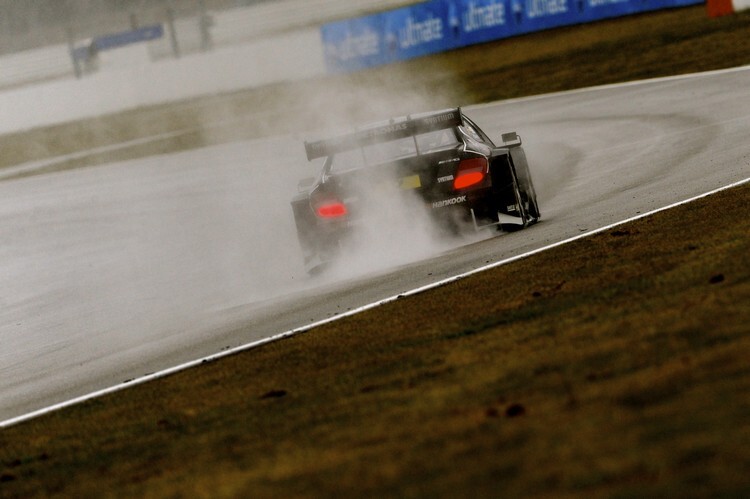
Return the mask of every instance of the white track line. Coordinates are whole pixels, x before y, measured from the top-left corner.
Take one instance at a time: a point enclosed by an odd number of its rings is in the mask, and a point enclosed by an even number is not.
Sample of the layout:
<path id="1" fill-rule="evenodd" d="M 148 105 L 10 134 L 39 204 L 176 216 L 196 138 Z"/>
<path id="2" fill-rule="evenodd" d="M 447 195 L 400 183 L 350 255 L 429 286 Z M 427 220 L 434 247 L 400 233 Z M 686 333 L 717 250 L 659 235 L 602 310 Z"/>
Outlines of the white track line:
<path id="1" fill-rule="evenodd" d="M 750 183 L 750 177 L 742 180 L 658 209 L 598 228 L 583 234 L 503 260 L 448 278 L 374 302 L 321 321 L 227 350 L 216 354 L 179 365 L 88 394 L 0 422 L 0 429 L 5 428 L 74 405 L 163 377 L 210 362 L 308 331 L 312 329 L 386 304 L 407 296 L 412 296 L 468 277 L 475 274 L 520 260 L 557 247 L 610 230 L 615 227 L 639 220 L 657 213 L 675 208 L 732 188 Z"/>
<path id="2" fill-rule="evenodd" d="M 665 83 L 675 81 L 687 80 L 697 78 L 715 76 L 750 71 L 750 65 L 741 66 L 707 71 L 635 80 L 625 82 L 605 84 L 593 86 L 542 94 L 506 99 L 501 101 L 464 106 L 462 108 L 467 109 L 486 107 L 496 104 L 501 105 L 512 104 L 522 102 L 528 102 L 566 95 L 571 95 L 615 88 L 625 88 L 647 84 Z"/>
<path id="3" fill-rule="evenodd" d="M 131 140 L 109 145 L 92 148 L 46 159 L 37 160 L 13 166 L 5 167 L 0 170 L 0 180 L 15 176 L 34 172 L 66 161 L 84 158 L 91 155 L 117 151 L 132 146 L 146 144 L 179 136 L 197 130 L 197 128 L 182 130 Z"/>

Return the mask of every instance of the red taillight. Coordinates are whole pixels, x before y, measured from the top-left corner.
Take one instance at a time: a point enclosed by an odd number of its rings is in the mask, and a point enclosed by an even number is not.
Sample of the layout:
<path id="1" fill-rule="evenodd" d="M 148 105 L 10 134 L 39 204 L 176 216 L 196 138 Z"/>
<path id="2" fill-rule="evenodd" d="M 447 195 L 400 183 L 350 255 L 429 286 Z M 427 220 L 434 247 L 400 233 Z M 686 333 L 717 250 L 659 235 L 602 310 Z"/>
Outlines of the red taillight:
<path id="1" fill-rule="evenodd" d="M 488 161 L 484 158 L 473 158 L 461 161 L 455 178 L 453 184 L 454 189 L 457 190 L 464 189 L 482 182 L 487 174 L 488 170 Z"/>
<path id="2" fill-rule="evenodd" d="M 318 216 L 324 218 L 336 218 L 341 217 L 347 215 L 347 209 L 345 205 L 341 202 L 337 201 L 333 201 L 322 204 L 318 207 L 316 211 Z"/>

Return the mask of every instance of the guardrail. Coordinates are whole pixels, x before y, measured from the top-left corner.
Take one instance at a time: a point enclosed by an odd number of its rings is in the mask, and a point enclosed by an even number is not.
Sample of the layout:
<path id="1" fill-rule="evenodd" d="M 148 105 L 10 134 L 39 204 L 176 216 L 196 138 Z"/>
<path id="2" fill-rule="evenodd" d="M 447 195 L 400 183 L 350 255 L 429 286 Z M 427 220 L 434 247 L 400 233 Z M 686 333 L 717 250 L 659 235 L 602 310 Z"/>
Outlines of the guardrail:
<path id="1" fill-rule="evenodd" d="M 381 13 L 326 24 L 321 27 L 321 37 L 323 41 L 328 72 L 350 72 L 494 40 L 503 39 L 557 27 L 579 24 L 650 11 L 704 3 L 704 0 L 433 0 Z"/>

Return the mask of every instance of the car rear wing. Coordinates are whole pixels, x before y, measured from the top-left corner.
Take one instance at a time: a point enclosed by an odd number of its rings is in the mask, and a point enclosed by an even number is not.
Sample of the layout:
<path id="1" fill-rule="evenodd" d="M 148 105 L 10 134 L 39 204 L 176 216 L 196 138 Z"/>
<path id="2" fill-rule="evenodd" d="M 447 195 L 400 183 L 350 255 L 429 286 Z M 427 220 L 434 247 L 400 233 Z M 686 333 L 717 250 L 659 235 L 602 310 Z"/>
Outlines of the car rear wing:
<path id="1" fill-rule="evenodd" d="M 304 141 L 308 161 L 376 143 L 387 142 L 407 137 L 438 130 L 456 127 L 462 124 L 462 117 L 460 107 L 424 114 L 407 116 L 393 119 L 385 124 L 368 128 L 333 138 L 311 142 Z"/>

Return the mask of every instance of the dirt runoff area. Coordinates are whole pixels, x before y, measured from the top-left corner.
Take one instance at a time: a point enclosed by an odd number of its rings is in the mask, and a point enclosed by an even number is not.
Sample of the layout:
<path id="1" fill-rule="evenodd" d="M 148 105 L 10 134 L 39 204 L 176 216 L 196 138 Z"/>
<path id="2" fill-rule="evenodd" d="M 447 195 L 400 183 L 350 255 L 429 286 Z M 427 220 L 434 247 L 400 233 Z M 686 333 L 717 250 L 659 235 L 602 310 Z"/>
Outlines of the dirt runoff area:
<path id="1" fill-rule="evenodd" d="M 323 326 L 310 332 L 0 430 L 0 497 L 62 496 L 361 497 L 750 497 L 750 397 L 750 238 L 750 186 L 745 185 L 478 275 Z M 591 84 L 747 63 L 747 16 L 709 20 L 702 9 L 692 8 L 564 30 L 484 47 L 508 57 L 485 69 L 465 70 L 459 62 L 463 51 L 415 62 L 413 67 L 448 67 L 441 85 L 509 72 L 528 82 L 516 91 L 559 90 L 575 83 Z M 505 97 L 509 85 L 477 86 L 474 99 Z M 569 61 L 587 62 L 596 56 L 595 78 Z M 535 89 L 541 65 L 557 76 Z M 530 60 L 512 60 L 513 47 L 526 47 Z M 721 56 L 705 55 L 707 46 L 727 49 Z M 245 94 L 221 98 L 251 101 L 255 97 Z M 715 217 L 717 211 L 740 216 Z M 692 233 L 690 241 L 674 235 Z"/>

